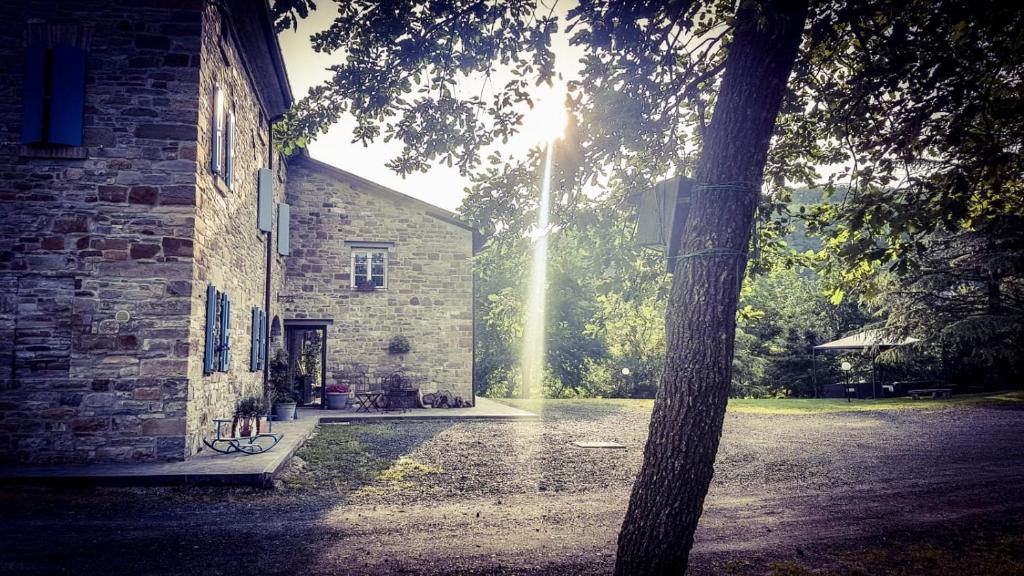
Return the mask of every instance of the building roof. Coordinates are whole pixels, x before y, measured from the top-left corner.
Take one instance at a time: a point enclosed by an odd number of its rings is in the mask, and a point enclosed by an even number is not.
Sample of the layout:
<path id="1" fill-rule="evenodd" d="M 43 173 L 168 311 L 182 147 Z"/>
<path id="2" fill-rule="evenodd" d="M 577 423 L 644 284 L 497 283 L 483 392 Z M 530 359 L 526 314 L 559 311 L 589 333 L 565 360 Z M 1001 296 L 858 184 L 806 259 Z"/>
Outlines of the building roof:
<path id="1" fill-rule="evenodd" d="M 231 25 L 241 46 L 245 60 L 256 89 L 257 95 L 271 119 L 275 118 L 286 112 L 292 104 L 293 97 L 284 62 L 271 14 L 271 10 L 267 0 L 227 0 L 232 20 Z"/>
<path id="2" fill-rule="evenodd" d="M 321 161 L 311 158 L 306 150 L 304 150 L 288 159 L 289 166 L 295 163 L 307 166 L 331 177 L 369 189 L 373 193 L 391 197 L 395 199 L 419 206 L 429 215 L 448 223 L 473 232 L 472 227 L 462 221 L 456 213 L 387 187 Z"/>
<path id="3" fill-rule="evenodd" d="M 816 350 L 861 350 L 875 348 L 888 348 L 906 345 L 921 341 L 917 338 L 909 337 L 898 340 L 885 337 L 883 332 L 879 330 L 868 330 L 819 345 L 813 347 Z"/>

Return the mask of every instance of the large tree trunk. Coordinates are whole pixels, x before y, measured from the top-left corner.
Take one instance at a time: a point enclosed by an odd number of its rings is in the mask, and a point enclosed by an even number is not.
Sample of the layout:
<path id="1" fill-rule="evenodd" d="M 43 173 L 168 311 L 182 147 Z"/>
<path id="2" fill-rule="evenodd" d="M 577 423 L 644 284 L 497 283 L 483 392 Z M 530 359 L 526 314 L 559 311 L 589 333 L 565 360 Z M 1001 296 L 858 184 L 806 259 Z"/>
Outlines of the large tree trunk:
<path id="1" fill-rule="evenodd" d="M 642 468 L 635 484 L 619 538 L 616 575 L 681 574 L 685 571 L 693 538 L 713 472 L 730 384 L 736 311 L 758 195 L 732 185 L 748 182 L 760 186 L 769 143 L 806 20 L 808 0 L 743 0 L 736 16 L 736 29 L 728 55 L 723 80 L 696 174 L 695 197 L 684 229 L 666 319 L 667 363 L 654 409 Z"/>

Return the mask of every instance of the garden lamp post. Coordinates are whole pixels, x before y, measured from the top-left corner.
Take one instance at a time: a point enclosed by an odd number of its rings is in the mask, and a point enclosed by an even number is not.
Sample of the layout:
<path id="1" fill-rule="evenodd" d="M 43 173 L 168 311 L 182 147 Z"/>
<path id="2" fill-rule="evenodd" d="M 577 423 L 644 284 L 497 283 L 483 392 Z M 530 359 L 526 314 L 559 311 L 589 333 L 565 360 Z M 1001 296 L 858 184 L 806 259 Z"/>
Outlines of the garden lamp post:
<path id="1" fill-rule="evenodd" d="M 851 392 L 849 374 L 852 368 L 852 364 L 847 361 L 843 361 L 840 366 L 840 367 L 844 374 L 846 395 L 848 402 L 851 402 L 850 394 Z"/>

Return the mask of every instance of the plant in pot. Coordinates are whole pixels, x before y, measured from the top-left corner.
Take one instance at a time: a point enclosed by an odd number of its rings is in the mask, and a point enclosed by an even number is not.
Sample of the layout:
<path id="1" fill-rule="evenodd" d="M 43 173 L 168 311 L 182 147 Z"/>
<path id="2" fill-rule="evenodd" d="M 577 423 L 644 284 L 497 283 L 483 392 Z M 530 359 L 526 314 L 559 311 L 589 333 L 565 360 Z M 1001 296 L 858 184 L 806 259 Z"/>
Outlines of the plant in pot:
<path id="1" fill-rule="evenodd" d="M 389 354 L 403 354 L 408 353 L 411 349 L 410 341 L 404 336 L 400 335 L 396 335 L 389 340 L 388 351 Z"/>
<path id="2" fill-rule="evenodd" d="M 270 365 L 270 383 L 272 387 L 270 392 L 273 397 L 275 418 L 279 421 L 292 420 L 297 410 L 297 405 L 294 393 L 289 389 L 288 364 L 288 353 L 283 349 L 278 349 Z"/>
<path id="3" fill-rule="evenodd" d="M 275 391 L 274 410 L 275 419 L 279 421 L 286 421 L 294 419 L 297 411 L 297 403 L 295 397 L 291 392 L 283 391 Z"/>
<path id="4" fill-rule="evenodd" d="M 238 436 L 247 437 L 251 436 L 258 421 L 266 413 L 266 407 L 262 397 L 252 395 L 241 399 L 236 404 L 233 418 L 232 429 L 232 435 L 236 435 L 236 430 Z"/>
<path id="5" fill-rule="evenodd" d="M 351 388 L 345 384 L 332 384 L 327 387 L 326 393 L 328 409 L 346 409 L 349 403 Z"/>

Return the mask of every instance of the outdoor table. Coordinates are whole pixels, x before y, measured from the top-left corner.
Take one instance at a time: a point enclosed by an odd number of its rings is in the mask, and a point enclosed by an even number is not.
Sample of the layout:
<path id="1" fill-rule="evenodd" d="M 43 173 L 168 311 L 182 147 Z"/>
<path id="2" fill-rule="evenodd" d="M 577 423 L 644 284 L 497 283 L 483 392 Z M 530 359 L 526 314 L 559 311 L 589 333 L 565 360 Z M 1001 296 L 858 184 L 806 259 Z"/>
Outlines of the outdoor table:
<path id="1" fill-rule="evenodd" d="M 359 404 L 355 412 L 370 412 L 371 408 L 377 411 L 380 411 L 380 402 L 384 397 L 384 392 L 379 390 L 375 391 L 355 392 L 355 396 Z"/>

